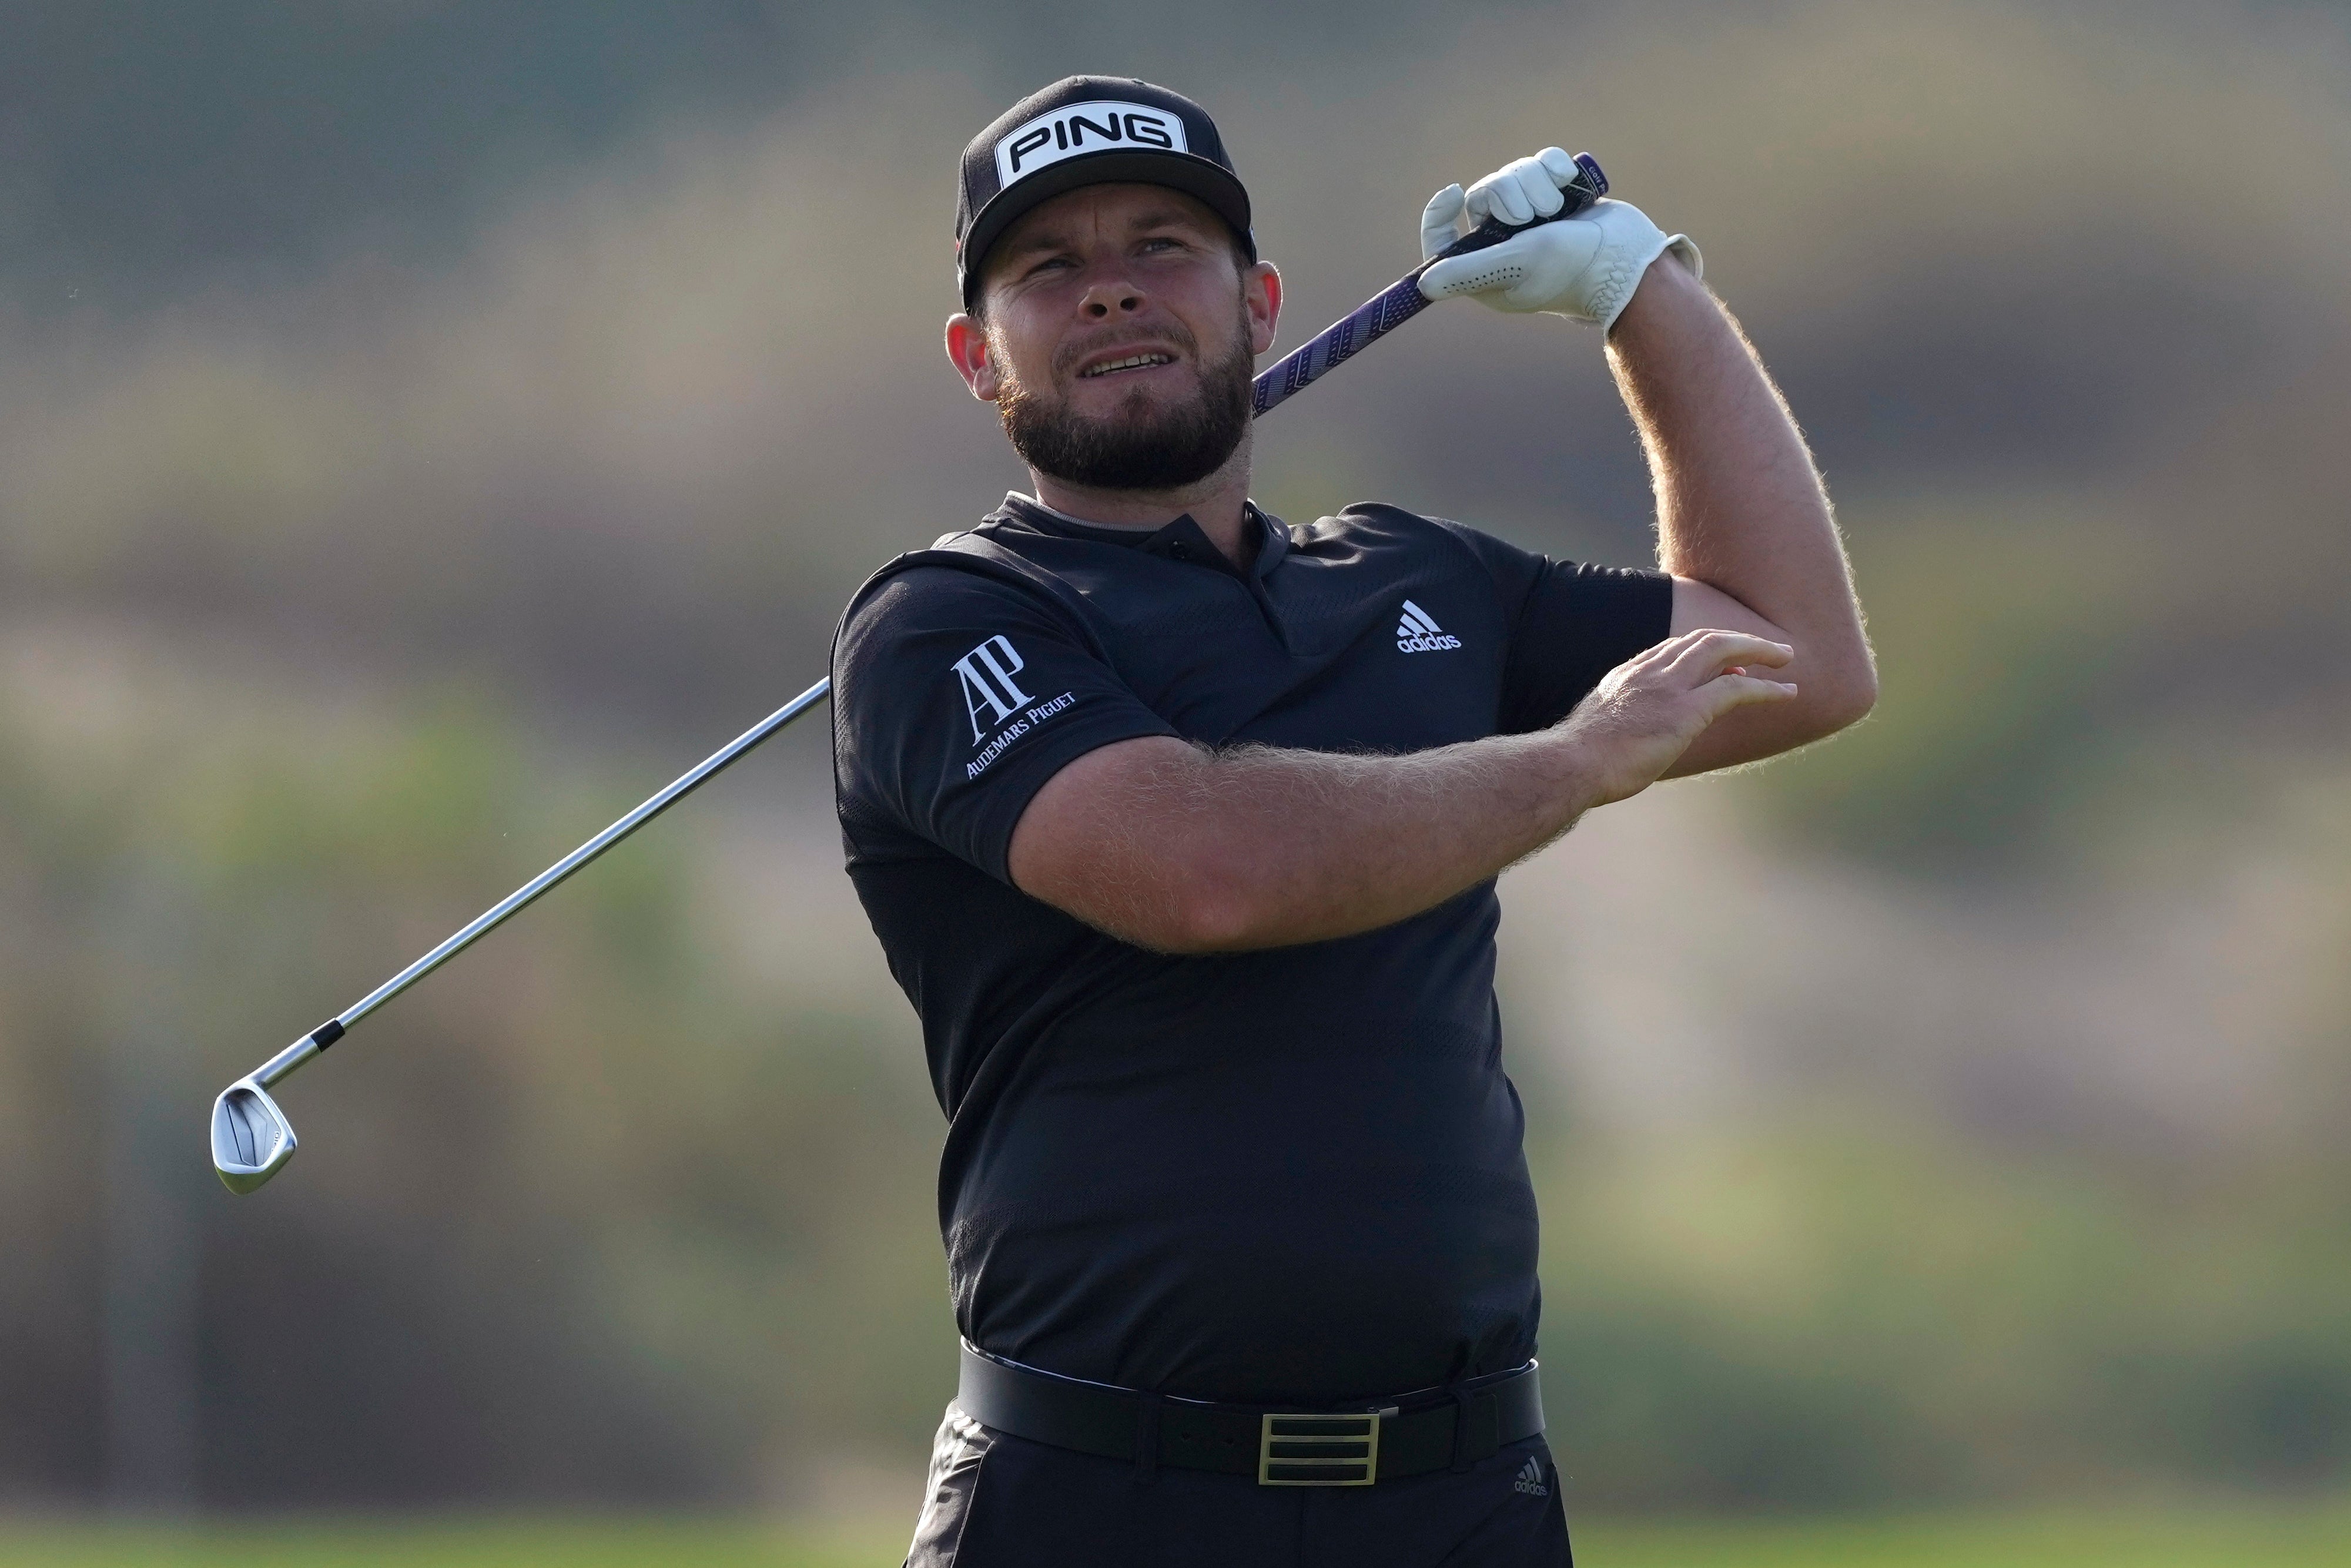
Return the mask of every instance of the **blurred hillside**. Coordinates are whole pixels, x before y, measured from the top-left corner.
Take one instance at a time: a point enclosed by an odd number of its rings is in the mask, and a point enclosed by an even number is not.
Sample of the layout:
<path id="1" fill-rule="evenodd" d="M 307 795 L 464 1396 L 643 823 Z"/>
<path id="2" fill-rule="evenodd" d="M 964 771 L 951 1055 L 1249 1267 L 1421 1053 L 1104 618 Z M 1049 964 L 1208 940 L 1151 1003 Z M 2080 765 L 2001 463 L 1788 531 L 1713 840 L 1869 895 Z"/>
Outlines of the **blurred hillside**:
<path id="1" fill-rule="evenodd" d="M 815 676 L 841 603 L 874 565 L 984 512 L 1021 474 L 942 364 L 956 150 L 1014 95 L 1072 69 L 1132 69 L 1196 92 L 1220 119 L 1288 283 L 1290 345 L 1408 266 L 1426 192 L 1551 141 L 1593 150 L 1624 195 L 1688 232 L 1790 394 L 1837 492 L 1885 667 L 1880 713 L 1855 736 L 1763 771 L 1676 786 L 1604 813 L 1507 883 L 1505 1002 L 1548 1221 L 1546 1359 L 1557 1439 L 1583 1500 L 1671 1510 L 2230 1487 L 2327 1490 L 2351 1479 L 2351 685 L 2335 653 L 2351 545 L 2349 27 L 2311 6 L 1193 6 L 1182 30 L 1066 7 L 390 5 L 17 6 L 0 61 L 0 1502 L 221 1506 L 580 1500 L 906 1508 L 953 1365 L 931 1187 L 939 1132 L 914 1029 L 839 870 L 820 734 L 794 733 L 361 1030 L 286 1097 L 307 1147 L 265 1195 L 231 1201 L 202 1164 L 209 1097 Z M 1592 337 L 1452 307 L 1288 408 L 1261 435 L 1259 497 L 1293 519 L 1378 496 L 1577 558 L 1647 559 L 1646 481 Z"/>

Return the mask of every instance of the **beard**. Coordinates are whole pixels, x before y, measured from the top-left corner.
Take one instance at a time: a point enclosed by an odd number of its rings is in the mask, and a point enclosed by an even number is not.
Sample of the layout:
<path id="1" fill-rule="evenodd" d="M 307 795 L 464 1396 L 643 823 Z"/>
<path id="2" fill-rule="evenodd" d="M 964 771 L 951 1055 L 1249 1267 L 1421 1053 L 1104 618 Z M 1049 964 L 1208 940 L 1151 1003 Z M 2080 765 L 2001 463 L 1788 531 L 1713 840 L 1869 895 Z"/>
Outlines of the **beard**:
<path id="1" fill-rule="evenodd" d="M 1172 407 L 1155 408 L 1147 393 L 1138 389 L 1104 418 L 1073 413 L 1064 398 L 1010 380 L 998 399 L 1000 422 L 1020 458 L 1032 468 L 1071 485 L 1103 490 L 1165 491 L 1190 486 L 1216 472 L 1230 457 L 1248 430 L 1251 416 L 1253 357 L 1245 319 L 1234 350 L 1218 363 L 1203 366 L 1197 396 Z M 1196 343 L 1181 340 L 1179 347 L 1194 350 Z"/>

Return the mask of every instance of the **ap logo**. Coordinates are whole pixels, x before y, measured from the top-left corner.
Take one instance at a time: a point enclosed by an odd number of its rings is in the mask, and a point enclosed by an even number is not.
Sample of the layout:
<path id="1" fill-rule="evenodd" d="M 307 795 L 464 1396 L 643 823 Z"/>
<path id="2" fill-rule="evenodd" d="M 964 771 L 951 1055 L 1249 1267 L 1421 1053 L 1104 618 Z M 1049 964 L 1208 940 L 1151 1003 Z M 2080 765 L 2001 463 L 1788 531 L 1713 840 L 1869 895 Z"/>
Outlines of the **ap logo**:
<path id="1" fill-rule="evenodd" d="M 997 635 L 987 639 L 954 664 L 977 746 L 1024 707 L 1037 701 L 1019 687 L 1015 678 L 1026 665 L 1007 637 Z M 983 727 L 982 713 L 989 715 L 988 722 Z"/>

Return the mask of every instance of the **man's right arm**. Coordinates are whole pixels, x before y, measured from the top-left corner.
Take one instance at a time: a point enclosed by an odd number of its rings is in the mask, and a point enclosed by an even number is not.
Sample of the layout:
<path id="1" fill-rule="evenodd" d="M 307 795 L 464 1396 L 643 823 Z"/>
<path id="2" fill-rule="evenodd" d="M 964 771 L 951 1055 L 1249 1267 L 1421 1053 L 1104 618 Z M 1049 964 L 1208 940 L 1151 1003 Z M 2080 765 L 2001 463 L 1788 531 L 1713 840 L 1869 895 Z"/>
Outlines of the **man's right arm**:
<path id="1" fill-rule="evenodd" d="M 1616 668 L 1560 724 L 1532 734 L 1500 736 L 1402 756 L 1366 756 L 1246 747 L 1215 752 L 1164 735 L 1123 740 L 1088 751 L 1057 771 L 1031 798 L 1010 838 L 1007 869 L 1020 890 L 1119 938 L 1163 952 L 1194 953 L 1267 948 L 1345 936 L 1406 919 L 1484 881 L 1565 832 L 1583 811 L 1639 792 L 1665 772 L 1715 718 L 1741 706 L 1792 698 L 1794 687 L 1745 673 L 1747 667 L 1784 665 L 1789 648 L 1746 633 L 1703 630 L 1664 642 Z"/>

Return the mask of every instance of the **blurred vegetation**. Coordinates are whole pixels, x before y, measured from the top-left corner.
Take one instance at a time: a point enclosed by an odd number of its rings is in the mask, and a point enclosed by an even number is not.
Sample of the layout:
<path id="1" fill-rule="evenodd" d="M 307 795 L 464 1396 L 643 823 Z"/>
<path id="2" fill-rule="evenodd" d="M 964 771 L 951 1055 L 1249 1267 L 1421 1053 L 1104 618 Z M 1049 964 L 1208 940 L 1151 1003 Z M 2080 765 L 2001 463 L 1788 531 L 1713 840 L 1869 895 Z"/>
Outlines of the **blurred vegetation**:
<path id="1" fill-rule="evenodd" d="M 1602 814 L 1508 883 L 1504 998 L 1544 1207 L 1548 1405 L 1576 1503 L 1623 1511 L 1868 1508 L 2021 1498 L 2326 1494 L 2351 1481 L 2350 684 L 2338 655 L 2351 522 L 2351 234 L 2343 16 L 2303 6 L 1376 6 L 1207 7 L 1183 33 L 1061 5 L 864 7 L 849 22 L 788 6 L 280 5 L 253 2 L 188 16 L 150 4 L 22 9 L 0 75 L 13 159 L 0 213 L 0 1504 L 185 1508 L 756 1504 L 825 1517 L 906 1516 L 954 1361 L 931 1184 L 941 1130 L 914 1028 L 839 871 L 820 731 L 797 729 L 363 1028 L 284 1096 L 306 1147 L 265 1194 L 231 1201 L 203 1164 L 209 1098 L 808 681 L 852 586 L 886 557 L 973 518 L 1018 477 L 994 426 L 937 363 L 956 148 L 1014 94 L 1069 69 L 1133 69 L 1196 91 L 1221 118 L 1289 283 L 1293 342 L 1401 269 L 1424 193 L 1553 140 L 1592 148 L 1625 194 L 1692 234 L 1808 426 L 1839 497 L 1885 669 L 1881 711 L 1854 736 L 1758 773 L 1672 788 Z M 1640 461 L 1588 336 L 1461 308 L 1416 325 L 1262 433 L 1260 495 L 1294 517 L 1378 495 L 1577 557 L 1646 559 Z M 2100 1562 L 2315 1561 L 2335 1513 L 2224 1514 L 1715 1536 L 1597 1526 L 1615 1561 Z M 454 1561 L 540 1550 L 493 1535 L 447 1538 Z M 720 1531 L 664 1552 L 799 1551 Z"/>

